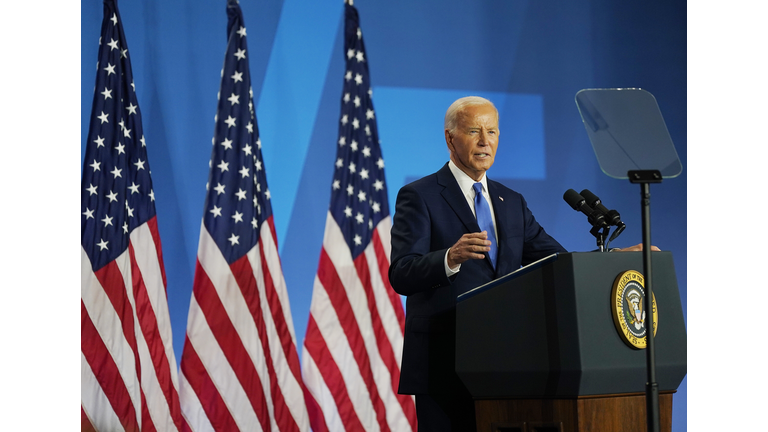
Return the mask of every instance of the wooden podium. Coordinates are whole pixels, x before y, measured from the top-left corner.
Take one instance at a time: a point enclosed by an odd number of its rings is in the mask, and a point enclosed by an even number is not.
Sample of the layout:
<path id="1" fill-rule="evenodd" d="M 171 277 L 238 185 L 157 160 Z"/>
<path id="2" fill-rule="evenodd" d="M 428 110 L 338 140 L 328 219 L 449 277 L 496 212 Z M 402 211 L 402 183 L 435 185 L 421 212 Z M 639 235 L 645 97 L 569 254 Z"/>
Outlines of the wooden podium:
<path id="1" fill-rule="evenodd" d="M 554 255 L 459 296 L 457 300 L 456 371 L 475 399 L 478 432 L 646 432 L 645 401 L 646 367 L 645 351 L 633 348 L 624 342 L 614 323 L 612 312 L 612 289 L 616 276 L 628 270 L 642 271 L 642 254 L 638 252 L 604 253 L 592 252 Z M 660 391 L 661 431 L 671 431 L 672 396 L 686 374 L 686 332 L 671 252 L 653 252 L 652 257 L 654 295 L 658 310 L 658 326 L 655 339 L 656 359 L 656 376 Z"/>

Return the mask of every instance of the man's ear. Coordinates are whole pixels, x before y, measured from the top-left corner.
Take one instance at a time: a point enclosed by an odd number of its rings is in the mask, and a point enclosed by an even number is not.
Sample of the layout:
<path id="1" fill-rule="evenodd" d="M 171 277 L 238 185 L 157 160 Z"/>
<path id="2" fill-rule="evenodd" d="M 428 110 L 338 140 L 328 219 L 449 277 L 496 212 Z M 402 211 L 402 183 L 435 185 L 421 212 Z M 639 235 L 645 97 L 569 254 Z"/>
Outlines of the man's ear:
<path id="1" fill-rule="evenodd" d="M 450 130 L 446 129 L 444 131 L 446 143 L 449 149 L 449 150 L 453 151 L 454 150 L 452 141 L 452 137 L 450 133 Z"/>

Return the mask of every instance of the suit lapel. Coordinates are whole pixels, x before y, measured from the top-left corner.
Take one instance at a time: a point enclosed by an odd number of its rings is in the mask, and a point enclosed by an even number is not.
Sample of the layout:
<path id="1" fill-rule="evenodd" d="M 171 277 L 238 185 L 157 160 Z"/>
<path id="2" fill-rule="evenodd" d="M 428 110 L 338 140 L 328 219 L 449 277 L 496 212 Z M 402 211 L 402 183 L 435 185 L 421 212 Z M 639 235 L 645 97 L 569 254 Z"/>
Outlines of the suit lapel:
<path id="1" fill-rule="evenodd" d="M 465 197 L 459 187 L 457 182 L 447 164 L 437 172 L 438 183 L 444 188 L 440 193 L 465 226 L 469 232 L 479 232 L 479 227 L 471 209 L 469 208 Z"/>

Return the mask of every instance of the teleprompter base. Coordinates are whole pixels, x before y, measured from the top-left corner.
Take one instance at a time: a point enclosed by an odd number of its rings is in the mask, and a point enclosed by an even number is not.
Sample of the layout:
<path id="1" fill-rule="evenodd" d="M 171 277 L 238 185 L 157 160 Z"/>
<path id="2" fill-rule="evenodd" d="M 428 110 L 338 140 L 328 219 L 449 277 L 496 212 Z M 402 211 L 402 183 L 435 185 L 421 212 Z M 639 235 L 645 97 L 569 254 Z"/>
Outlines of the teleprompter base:
<path id="1" fill-rule="evenodd" d="M 475 401 L 478 432 L 646 432 L 646 403 L 645 394 L 635 393 L 616 395 L 582 396 L 572 398 L 550 399 L 500 399 Z M 660 417 L 660 432 L 671 432 L 672 392 L 661 392 L 660 397 L 659 409 Z"/>

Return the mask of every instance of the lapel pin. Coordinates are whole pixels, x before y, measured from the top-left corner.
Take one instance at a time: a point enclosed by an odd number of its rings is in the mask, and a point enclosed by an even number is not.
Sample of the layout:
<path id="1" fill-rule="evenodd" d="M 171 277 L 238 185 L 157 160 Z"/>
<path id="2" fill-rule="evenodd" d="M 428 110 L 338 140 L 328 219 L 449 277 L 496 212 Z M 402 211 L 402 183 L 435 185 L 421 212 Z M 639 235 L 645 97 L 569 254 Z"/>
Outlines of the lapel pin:
<path id="1" fill-rule="evenodd" d="M 499 200 L 503 202 L 504 201 L 503 197 L 499 196 Z"/>

